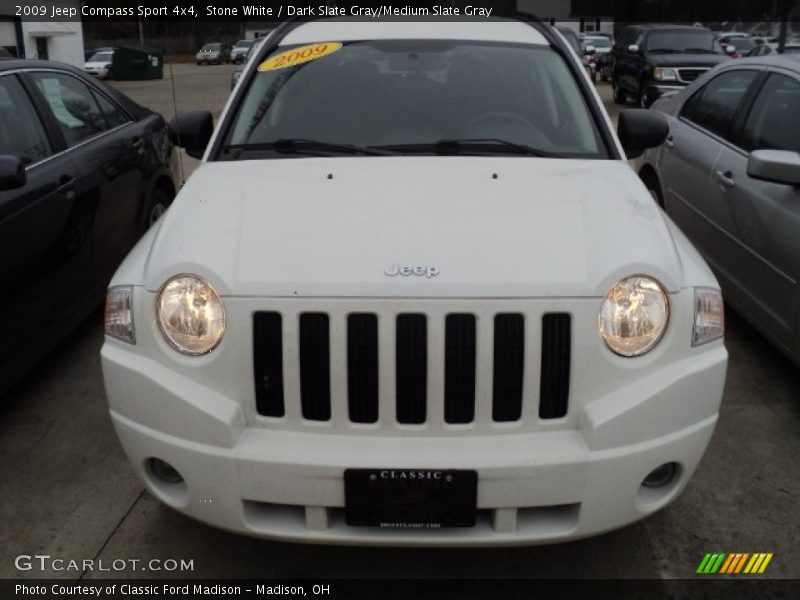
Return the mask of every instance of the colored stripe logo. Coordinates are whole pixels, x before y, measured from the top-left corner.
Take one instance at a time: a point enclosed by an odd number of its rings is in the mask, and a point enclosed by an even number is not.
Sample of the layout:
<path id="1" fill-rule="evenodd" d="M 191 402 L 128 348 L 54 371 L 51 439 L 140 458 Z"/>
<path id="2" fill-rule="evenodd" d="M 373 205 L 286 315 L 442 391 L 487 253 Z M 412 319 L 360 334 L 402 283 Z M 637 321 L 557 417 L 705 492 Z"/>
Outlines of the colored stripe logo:
<path id="1" fill-rule="evenodd" d="M 774 553 L 706 553 L 696 571 L 699 574 L 760 574 L 765 572 L 767 566 L 773 557 Z"/>

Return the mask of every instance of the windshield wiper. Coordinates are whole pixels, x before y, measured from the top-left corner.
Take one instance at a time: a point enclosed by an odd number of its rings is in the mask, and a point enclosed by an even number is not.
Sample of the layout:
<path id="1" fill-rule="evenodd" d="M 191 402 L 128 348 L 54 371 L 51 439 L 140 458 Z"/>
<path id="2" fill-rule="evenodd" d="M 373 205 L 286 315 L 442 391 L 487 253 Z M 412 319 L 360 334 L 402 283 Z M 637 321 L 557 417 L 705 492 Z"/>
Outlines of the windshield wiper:
<path id="1" fill-rule="evenodd" d="M 318 155 L 324 155 L 334 153 L 360 154 L 374 156 L 394 156 L 398 153 L 389 150 L 344 143 L 329 142 L 300 138 L 282 138 L 272 142 L 258 143 L 230 144 L 222 148 L 223 153 L 230 154 L 236 159 L 245 151 L 274 151 L 280 153 L 294 153 Z"/>
<path id="2" fill-rule="evenodd" d="M 648 48 L 647 53 L 661 53 L 678 54 L 683 52 L 682 50 L 676 49 L 660 48 L 656 48 L 654 49 L 649 49 Z"/>
<path id="3" fill-rule="evenodd" d="M 479 153 L 483 154 L 500 152 L 548 158 L 558 158 L 559 155 L 542 150 L 526 145 L 498 138 L 469 138 L 467 139 L 442 139 L 430 144 L 411 144 L 384 146 L 380 147 L 403 152 L 424 152 L 431 151 L 437 154 Z"/>

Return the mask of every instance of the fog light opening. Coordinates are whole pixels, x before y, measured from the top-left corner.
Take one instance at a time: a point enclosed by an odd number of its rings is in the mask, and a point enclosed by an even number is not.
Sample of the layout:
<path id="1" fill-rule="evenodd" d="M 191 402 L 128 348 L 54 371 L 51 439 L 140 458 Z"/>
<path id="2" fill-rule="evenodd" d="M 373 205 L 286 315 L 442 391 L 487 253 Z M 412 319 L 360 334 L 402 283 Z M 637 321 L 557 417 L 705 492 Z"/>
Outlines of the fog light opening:
<path id="1" fill-rule="evenodd" d="M 180 473 L 171 465 L 165 461 L 157 458 L 150 458 L 148 461 L 148 467 L 154 477 L 158 479 L 160 482 L 168 484 L 180 484 L 184 482 L 184 480 Z"/>
<path id="2" fill-rule="evenodd" d="M 672 483 L 678 471 L 678 465 L 674 462 L 669 462 L 661 465 L 649 473 L 642 482 L 643 487 L 652 489 L 656 489 L 665 487 Z"/>

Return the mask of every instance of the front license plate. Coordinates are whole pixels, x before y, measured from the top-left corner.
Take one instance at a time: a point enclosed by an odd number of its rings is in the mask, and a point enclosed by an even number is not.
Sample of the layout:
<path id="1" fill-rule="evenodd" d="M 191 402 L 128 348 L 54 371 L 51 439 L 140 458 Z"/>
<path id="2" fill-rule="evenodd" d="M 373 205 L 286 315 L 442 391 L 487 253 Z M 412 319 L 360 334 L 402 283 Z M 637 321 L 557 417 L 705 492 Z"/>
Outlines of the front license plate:
<path id="1" fill-rule="evenodd" d="M 477 472 L 472 470 L 390 469 L 347 469 L 344 474 L 345 488 L 346 518 L 347 524 L 353 526 L 373 526 L 402 529 L 431 529 L 449 527 L 471 527 L 475 525 L 477 496 Z"/>

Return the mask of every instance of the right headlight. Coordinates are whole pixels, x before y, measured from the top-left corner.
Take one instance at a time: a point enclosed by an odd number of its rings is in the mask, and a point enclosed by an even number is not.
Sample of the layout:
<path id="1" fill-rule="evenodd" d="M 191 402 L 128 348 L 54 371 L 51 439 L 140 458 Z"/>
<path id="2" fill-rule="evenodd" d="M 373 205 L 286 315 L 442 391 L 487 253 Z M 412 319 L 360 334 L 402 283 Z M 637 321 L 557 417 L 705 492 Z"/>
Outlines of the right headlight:
<path id="1" fill-rule="evenodd" d="M 669 299 L 661 284 L 654 279 L 646 276 L 632 276 L 616 283 L 608 292 L 601 308 L 598 322 L 600 336 L 608 347 L 615 353 L 625 357 L 634 357 L 643 355 L 653 349 L 661 339 L 666 329 L 669 318 Z"/>
<path id="2" fill-rule="evenodd" d="M 168 343 L 175 349 L 182 353 L 193 356 L 205 354 L 213 350 L 221 341 L 225 331 L 226 324 L 224 307 L 220 298 L 212 286 L 202 278 L 194 275 L 179 275 L 167 281 L 162 288 L 157 301 L 157 313 L 160 330 Z"/>

